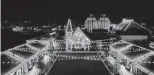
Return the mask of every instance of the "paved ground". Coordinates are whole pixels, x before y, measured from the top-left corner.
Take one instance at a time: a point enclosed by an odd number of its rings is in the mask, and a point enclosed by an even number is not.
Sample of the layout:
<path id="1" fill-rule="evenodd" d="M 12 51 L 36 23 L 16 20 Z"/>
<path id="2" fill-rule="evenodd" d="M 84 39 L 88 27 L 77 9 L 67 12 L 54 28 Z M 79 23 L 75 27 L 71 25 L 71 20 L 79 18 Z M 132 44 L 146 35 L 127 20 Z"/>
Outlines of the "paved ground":
<path id="1" fill-rule="evenodd" d="M 57 58 L 61 60 L 58 60 L 56 62 L 50 71 L 48 75 L 110 75 L 110 74 L 103 63 L 102 64 L 101 60 L 96 60 L 95 59 L 98 59 L 97 55 L 93 53 L 91 54 L 87 53 L 81 54 L 83 53 L 78 54 L 74 54 L 70 53 L 69 54 L 61 54 L 64 56 L 59 56 L 61 57 Z M 68 60 L 62 60 L 61 59 L 65 59 L 65 57 L 68 55 L 68 57 L 66 58 L 70 59 L 68 58 L 69 56 L 73 56 L 69 58 L 76 57 L 81 58 L 81 57 L 85 58 L 85 59 L 74 59 L 74 58 L 71 60 L 72 59 Z M 86 59 L 87 58 L 89 57 L 89 58 L 93 58 L 94 60 L 90 60 Z"/>

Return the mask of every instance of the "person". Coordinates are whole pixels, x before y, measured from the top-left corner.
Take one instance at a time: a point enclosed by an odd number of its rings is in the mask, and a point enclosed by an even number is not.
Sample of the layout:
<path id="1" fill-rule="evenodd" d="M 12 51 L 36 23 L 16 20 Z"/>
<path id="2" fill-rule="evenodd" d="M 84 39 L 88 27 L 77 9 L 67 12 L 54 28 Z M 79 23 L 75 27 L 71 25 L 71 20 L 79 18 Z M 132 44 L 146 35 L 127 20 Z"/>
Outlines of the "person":
<path id="1" fill-rule="evenodd" d="M 127 68 L 130 72 L 131 67 L 131 61 L 127 67 Z"/>

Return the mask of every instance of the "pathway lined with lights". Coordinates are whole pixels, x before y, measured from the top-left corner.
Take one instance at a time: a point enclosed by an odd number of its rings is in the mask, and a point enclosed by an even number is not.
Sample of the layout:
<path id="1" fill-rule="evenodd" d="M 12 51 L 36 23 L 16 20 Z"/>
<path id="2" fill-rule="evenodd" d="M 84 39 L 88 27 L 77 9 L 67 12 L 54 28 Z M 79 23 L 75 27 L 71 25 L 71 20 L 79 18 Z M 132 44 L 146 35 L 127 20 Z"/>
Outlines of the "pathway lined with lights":
<path id="1" fill-rule="evenodd" d="M 58 60 L 86 60 L 99 61 L 100 60 L 97 55 L 84 56 L 78 56 L 66 55 L 58 55 L 59 59 L 58 57 Z"/>
<path id="2" fill-rule="evenodd" d="M 59 53 L 99 53 L 103 51 L 101 51 L 56 51 Z"/>
<path id="3" fill-rule="evenodd" d="M 100 55 L 98 55 L 98 56 L 107 69 L 111 75 L 114 75 L 109 69 L 106 64 L 105 64 L 103 59 L 102 59 Z"/>
<path id="4" fill-rule="evenodd" d="M 57 56 L 55 60 L 53 62 L 49 69 L 46 73 L 46 75 L 49 73 L 53 66 L 56 62 L 59 56 Z"/>

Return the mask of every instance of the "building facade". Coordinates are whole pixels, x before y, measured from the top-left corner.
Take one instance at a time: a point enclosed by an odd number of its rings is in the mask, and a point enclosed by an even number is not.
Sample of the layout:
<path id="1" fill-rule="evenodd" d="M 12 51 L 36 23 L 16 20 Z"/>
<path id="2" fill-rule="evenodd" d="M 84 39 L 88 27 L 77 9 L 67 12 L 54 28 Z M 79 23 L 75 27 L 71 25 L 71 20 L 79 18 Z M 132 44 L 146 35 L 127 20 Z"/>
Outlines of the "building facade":
<path id="1" fill-rule="evenodd" d="M 107 18 L 105 14 L 103 14 L 98 20 L 92 15 L 94 14 L 90 14 L 90 18 L 89 16 L 85 21 L 85 27 L 89 33 L 92 33 L 94 29 L 95 30 L 99 29 L 102 30 L 108 30 L 109 32 L 109 28 L 114 24 L 111 24 L 111 22 L 108 17 Z"/>
<path id="2" fill-rule="evenodd" d="M 152 31 L 144 27 L 136 22 L 132 19 L 125 19 L 125 17 L 119 25 L 118 25 L 116 29 L 116 33 L 120 40 L 123 40 L 133 43 L 140 45 L 138 44 L 143 44 L 144 42 L 144 45 L 148 45 L 150 42 L 150 36 L 152 32 Z"/>
<path id="3" fill-rule="evenodd" d="M 67 25 L 65 33 L 66 46 L 66 50 L 68 51 L 72 51 L 72 49 L 79 49 L 82 50 L 80 49 L 89 50 L 90 43 L 90 39 L 85 35 L 79 27 L 73 32 L 72 27 L 71 21 L 69 18 Z"/>
<path id="4" fill-rule="evenodd" d="M 45 66 L 44 67 L 42 71 L 38 66 L 40 66 L 40 63 L 37 62 L 41 62 L 43 66 L 43 64 L 45 64 L 49 66 L 54 62 L 56 57 L 55 57 L 57 53 L 58 52 L 53 51 L 54 47 L 53 46 L 55 45 L 51 39 L 49 39 L 48 42 L 45 40 L 40 41 L 38 40 L 28 40 L 26 44 L 23 44 L 10 49 L 5 51 L 1 54 L 2 58 L 2 63 L 3 61 L 2 65 L 4 66 L 0 67 L 4 70 L 1 71 L 2 75 L 37 75 L 43 72 L 45 72 L 43 71 L 49 68 Z M 53 60 L 47 60 L 50 58 L 51 59 Z M 48 57 L 49 57 L 49 58 L 45 58 Z"/>
<path id="5" fill-rule="evenodd" d="M 95 50 L 93 51 L 98 50 L 109 49 L 108 46 L 104 45 L 101 44 L 105 44 L 104 43 L 109 45 L 111 41 L 105 42 L 106 41 L 108 40 L 106 39 L 110 39 L 110 35 L 109 37 L 108 33 L 103 33 L 103 31 L 99 31 L 91 33 L 88 32 L 92 30 L 91 29 L 89 30 L 84 29 L 80 29 L 80 27 L 78 27 L 74 29 L 72 28 L 72 24 L 70 18 L 67 23 L 67 25 L 65 31 L 65 37 L 66 51 L 75 51 L 73 50 L 79 51 L 83 50 L 84 51 L 91 51 Z M 93 20 L 95 20 L 94 18 Z"/>
<path id="6" fill-rule="evenodd" d="M 150 50 L 134 44 L 121 40 L 115 43 L 110 46 L 110 54 L 113 59 L 117 61 L 115 61 L 117 65 L 115 66 L 120 67 L 122 65 L 130 72 L 136 75 L 154 75 L 153 71 L 154 69 L 149 66 L 153 66 L 153 59 L 154 61 L 153 57 L 154 59 L 153 54 L 154 54 L 153 51 Z"/>

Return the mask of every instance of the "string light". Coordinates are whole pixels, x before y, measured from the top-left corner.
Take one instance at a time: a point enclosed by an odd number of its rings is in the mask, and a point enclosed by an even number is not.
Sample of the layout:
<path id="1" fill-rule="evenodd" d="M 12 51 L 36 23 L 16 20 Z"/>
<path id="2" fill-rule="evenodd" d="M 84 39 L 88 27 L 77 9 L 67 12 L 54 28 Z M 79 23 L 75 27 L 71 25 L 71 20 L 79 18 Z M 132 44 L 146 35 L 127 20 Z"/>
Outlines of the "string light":
<path id="1" fill-rule="evenodd" d="M 8 64 L 13 63 L 11 64 L 15 63 L 17 63 L 19 62 L 7 61 L 4 62 L 3 60 L 2 64 Z"/>
<path id="2" fill-rule="evenodd" d="M 138 63 L 150 64 L 154 64 L 154 61 L 145 61 L 141 62 L 141 61 Z"/>
<path id="3" fill-rule="evenodd" d="M 122 52 L 124 53 L 128 53 L 137 52 L 141 51 L 139 52 L 143 51 L 141 52 L 147 52 L 149 50 L 146 50 L 138 48 L 137 50 L 137 48 L 132 50 L 131 48 L 131 52 L 129 49 L 127 52 Z"/>

